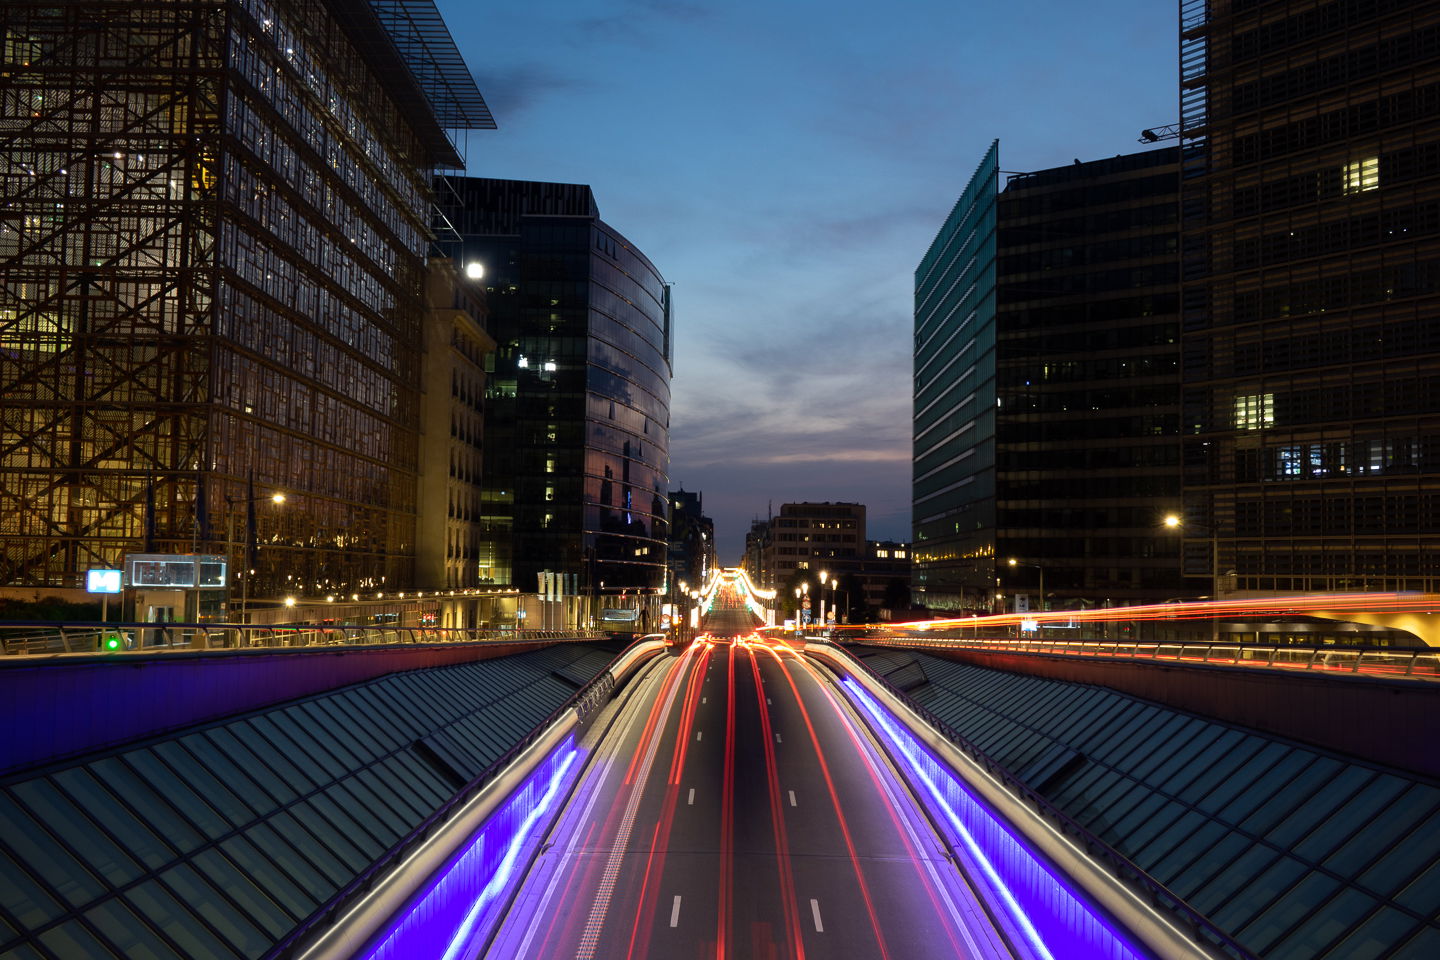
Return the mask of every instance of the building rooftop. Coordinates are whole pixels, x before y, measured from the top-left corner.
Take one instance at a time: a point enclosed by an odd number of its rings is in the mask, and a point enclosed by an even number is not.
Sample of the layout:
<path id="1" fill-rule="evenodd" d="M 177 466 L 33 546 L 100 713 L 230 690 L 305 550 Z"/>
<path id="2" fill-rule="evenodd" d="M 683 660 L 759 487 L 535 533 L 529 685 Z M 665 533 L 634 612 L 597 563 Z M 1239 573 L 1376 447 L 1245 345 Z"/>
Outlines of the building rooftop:
<path id="1" fill-rule="evenodd" d="M 496 123 L 433 0 L 328 0 L 335 14 L 361 53 L 383 68 L 376 71 L 411 121 L 435 164 L 452 167 L 464 167 L 446 129 L 496 129 Z M 401 69 L 383 69 L 387 61 Z"/>

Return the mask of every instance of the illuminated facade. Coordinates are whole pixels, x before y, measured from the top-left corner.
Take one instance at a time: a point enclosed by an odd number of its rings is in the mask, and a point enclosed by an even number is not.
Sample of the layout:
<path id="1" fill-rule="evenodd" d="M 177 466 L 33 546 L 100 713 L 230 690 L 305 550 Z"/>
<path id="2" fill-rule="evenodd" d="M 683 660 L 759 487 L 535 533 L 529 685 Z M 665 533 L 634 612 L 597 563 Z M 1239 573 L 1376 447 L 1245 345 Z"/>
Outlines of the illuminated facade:
<path id="1" fill-rule="evenodd" d="M 841 502 L 799 502 L 782 504 L 778 514 L 768 521 L 768 531 L 760 547 L 760 587 L 780 588 L 797 575 L 817 576 L 821 570 L 838 575 L 859 572 L 866 557 L 866 508 L 864 504 Z"/>
<path id="2" fill-rule="evenodd" d="M 485 329 L 485 293 L 480 280 L 457 275 L 451 260 L 434 258 L 430 264 L 422 378 L 420 472 L 415 581 L 428 587 L 450 589 L 481 587 L 479 565 L 483 540 L 481 519 L 484 434 L 485 363 L 495 344 Z"/>
<path id="3" fill-rule="evenodd" d="M 443 129 L 494 125 L 430 0 L 217 0 L 141 5 L 79 0 L 9 0 L 0 7 L 0 192 L 8 199 L 0 221 L 0 585 L 77 586 L 87 568 L 114 566 L 125 551 L 226 553 L 238 564 L 247 541 L 258 547 L 251 593 L 403 586 L 413 578 L 421 337 L 432 167 L 460 162 Z M 249 524 L 245 499 L 277 490 L 289 497 L 281 510 L 264 505 Z"/>
<path id="4" fill-rule="evenodd" d="M 1432 0 L 1291 0 L 1287 4 L 1234 0 L 1182 0 L 1181 9 L 1181 130 L 1183 151 L 1183 338 L 1186 573 L 1203 584 L 1217 570 L 1223 591 L 1440 590 L 1440 143 L 1440 4 Z"/>
<path id="5" fill-rule="evenodd" d="M 497 343 L 488 380 L 481 572 L 492 582 L 533 591 L 543 573 L 559 574 L 558 591 L 566 595 L 656 595 L 665 585 L 669 534 L 667 494 L 669 404 L 672 354 L 669 288 L 649 259 L 601 219 L 589 186 L 455 177 L 438 184 L 444 213 L 461 240 L 444 245 L 459 265 L 482 264 L 490 314 L 489 329 Z"/>

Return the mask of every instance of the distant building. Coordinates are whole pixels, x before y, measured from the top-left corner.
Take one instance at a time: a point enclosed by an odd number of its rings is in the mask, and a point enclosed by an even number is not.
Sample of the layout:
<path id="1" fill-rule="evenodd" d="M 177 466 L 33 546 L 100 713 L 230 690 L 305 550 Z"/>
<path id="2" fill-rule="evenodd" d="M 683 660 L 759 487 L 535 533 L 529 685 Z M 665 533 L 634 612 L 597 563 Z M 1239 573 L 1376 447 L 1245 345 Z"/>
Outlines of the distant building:
<path id="1" fill-rule="evenodd" d="M 420 481 L 416 545 L 417 581 L 436 589 L 475 588 L 483 584 L 479 569 L 483 528 L 481 524 L 484 429 L 485 365 L 496 344 L 484 328 L 485 310 L 484 291 L 479 281 L 458 276 L 451 260 L 432 259 L 428 287 L 429 310 L 424 325 L 424 364 L 422 370 Z"/>
<path id="2" fill-rule="evenodd" d="M 1434 0 L 1359 3 L 1310 1 L 1182 4 L 1183 292 L 1184 571 L 1197 592 L 1232 591 L 1440 590 L 1440 50 L 1436 42 L 1440 5 Z"/>
<path id="3" fill-rule="evenodd" d="M 10 0 L 0 5 L 0 197 L 0 517 L 0 585 L 80 586 L 87 568 L 116 567 L 125 552 L 226 554 L 235 568 L 253 547 L 255 565 L 249 596 L 404 588 L 414 582 L 422 336 L 431 210 L 430 171 L 462 162 L 445 130 L 495 126 L 469 72 L 429 0 L 286 0 L 128 5 L 99 0 Z M 267 503 L 276 490 L 288 495 L 282 509 Z"/>
<path id="4" fill-rule="evenodd" d="M 670 580 L 673 585 L 684 583 L 692 589 L 698 589 L 716 568 L 716 559 L 713 520 L 703 514 L 703 498 L 700 492 L 686 492 L 683 488 L 670 493 L 671 520 L 670 525 L 669 563 Z"/>
<path id="5" fill-rule="evenodd" d="M 745 538 L 745 551 L 742 565 L 752 582 L 761 587 L 769 586 L 766 579 L 765 557 L 767 553 L 770 536 L 770 525 L 768 520 L 754 519 Z"/>
<path id="6" fill-rule="evenodd" d="M 865 554 L 866 506 L 856 503 L 821 503 L 802 502 L 781 504 L 780 513 L 769 520 L 766 533 L 760 546 L 759 585 L 769 588 L 780 587 L 799 571 L 810 571 L 816 574 L 822 569 L 835 575 L 859 571 Z"/>
<path id="7" fill-rule="evenodd" d="M 669 288 L 650 260 L 600 217 L 589 186 L 459 177 L 440 180 L 441 210 L 455 232 L 441 246 L 465 269 L 483 269 L 489 309 L 489 328 L 497 343 L 487 384 L 482 577 L 532 591 L 548 575 L 563 594 L 593 597 L 603 605 L 639 595 L 657 601 L 665 582 L 669 538 L 667 484 L 672 329 Z"/>
<path id="8" fill-rule="evenodd" d="M 1042 577 L 1048 604 L 1163 600 L 1182 591 L 1177 571 L 1178 542 L 1161 524 L 1178 495 L 1179 359 L 1176 223 L 1179 153 L 1171 148 L 1010 176 L 1001 189 L 998 144 L 992 145 L 917 271 L 915 329 L 914 600 L 934 609 L 988 610 L 1017 592 L 1038 599 Z"/>

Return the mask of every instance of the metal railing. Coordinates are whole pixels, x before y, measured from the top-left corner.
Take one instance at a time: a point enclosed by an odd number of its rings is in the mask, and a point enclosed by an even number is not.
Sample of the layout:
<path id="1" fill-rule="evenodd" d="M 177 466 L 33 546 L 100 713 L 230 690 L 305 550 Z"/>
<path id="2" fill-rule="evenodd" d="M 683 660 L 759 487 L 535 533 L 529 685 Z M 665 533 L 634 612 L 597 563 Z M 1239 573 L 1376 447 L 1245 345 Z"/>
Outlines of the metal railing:
<path id="1" fill-rule="evenodd" d="M 469 628 L 411 627 L 388 625 L 326 625 L 304 624 L 252 625 L 208 623 L 92 623 L 16 622 L 0 624 L 0 654 L 7 656 L 53 656 L 66 654 L 147 655 L 171 652 L 352 647 L 408 644 L 541 642 L 580 639 L 596 636 L 593 632 L 577 631 L 508 629 L 501 627 Z"/>
<path id="2" fill-rule="evenodd" d="M 1326 674 L 1403 677 L 1440 681 L 1440 649 L 1324 646 L 1302 646 L 1215 642 L 1068 640 L 1008 638 L 982 638 L 923 634 L 893 631 L 881 636 L 856 637 L 854 641 L 873 645 L 936 649 L 958 649 L 1039 655 L 1182 662 L 1311 671 Z"/>

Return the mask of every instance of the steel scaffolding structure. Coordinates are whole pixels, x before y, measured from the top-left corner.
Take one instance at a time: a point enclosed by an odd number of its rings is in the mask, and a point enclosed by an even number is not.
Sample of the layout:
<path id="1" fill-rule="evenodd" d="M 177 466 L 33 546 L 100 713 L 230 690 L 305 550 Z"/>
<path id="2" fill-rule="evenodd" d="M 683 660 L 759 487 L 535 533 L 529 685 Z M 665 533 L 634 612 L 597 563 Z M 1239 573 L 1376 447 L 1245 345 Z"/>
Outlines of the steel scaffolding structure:
<path id="1" fill-rule="evenodd" d="M 117 566 L 124 552 L 219 552 L 258 560 L 250 593 L 405 588 L 413 576 L 420 345 L 431 167 L 454 157 L 429 100 L 427 81 L 407 73 L 395 47 L 374 42 L 385 28 L 367 0 L 9 0 L 0 7 L 0 535 L 0 585 L 78 586 L 88 568 Z M 256 491 L 288 493 L 285 509 L 252 508 Z"/>

